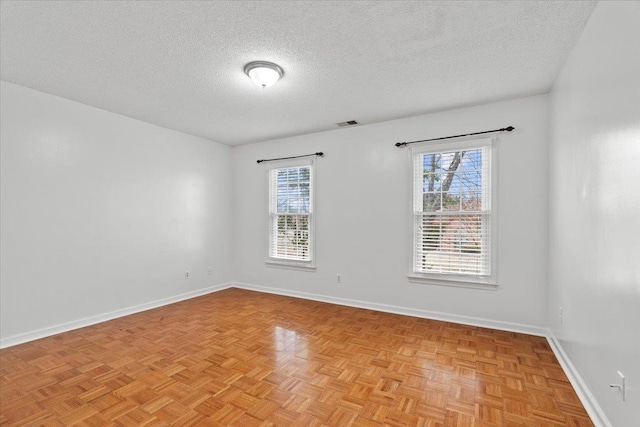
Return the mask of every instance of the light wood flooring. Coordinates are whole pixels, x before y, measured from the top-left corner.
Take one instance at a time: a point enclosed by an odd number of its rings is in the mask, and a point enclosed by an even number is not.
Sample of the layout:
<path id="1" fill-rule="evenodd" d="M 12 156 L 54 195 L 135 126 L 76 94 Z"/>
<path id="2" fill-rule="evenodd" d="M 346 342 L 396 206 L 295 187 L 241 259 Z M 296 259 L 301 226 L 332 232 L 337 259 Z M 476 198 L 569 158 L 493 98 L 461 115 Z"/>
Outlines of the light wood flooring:
<path id="1" fill-rule="evenodd" d="M 545 338 L 334 305 L 230 288 L 220 292 L 1 350 L 0 355 L 0 424 L 39 426 L 161 426 L 165 425 L 188 426 L 441 426 L 593 426 L 545 339 Z"/>

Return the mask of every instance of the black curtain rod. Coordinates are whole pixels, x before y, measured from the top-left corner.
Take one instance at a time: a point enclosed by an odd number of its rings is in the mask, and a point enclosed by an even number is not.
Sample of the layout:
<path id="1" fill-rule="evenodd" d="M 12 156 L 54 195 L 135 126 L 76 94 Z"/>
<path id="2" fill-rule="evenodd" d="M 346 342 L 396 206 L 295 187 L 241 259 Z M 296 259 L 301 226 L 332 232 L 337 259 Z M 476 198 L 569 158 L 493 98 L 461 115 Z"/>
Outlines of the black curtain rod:
<path id="1" fill-rule="evenodd" d="M 503 132 L 510 132 L 516 129 L 512 126 L 507 126 L 509 127 L 504 128 L 472 133 L 449 136 L 429 139 L 413 141 L 409 142 L 398 142 L 394 145 L 399 148 L 405 146 L 410 144 L 448 139 L 462 137 L 477 135 L 490 133 Z"/>
<path id="2" fill-rule="evenodd" d="M 317 153 L 303 155 L 287 157 L 279 158 L 267 159 L 257 160 L 257 164 L 264 162 L 281 160 L 285 160 L 298 158 L 314 156 L 320 156 L 320 157 L 324 156 L 324 152 L 315 152 Z"/>

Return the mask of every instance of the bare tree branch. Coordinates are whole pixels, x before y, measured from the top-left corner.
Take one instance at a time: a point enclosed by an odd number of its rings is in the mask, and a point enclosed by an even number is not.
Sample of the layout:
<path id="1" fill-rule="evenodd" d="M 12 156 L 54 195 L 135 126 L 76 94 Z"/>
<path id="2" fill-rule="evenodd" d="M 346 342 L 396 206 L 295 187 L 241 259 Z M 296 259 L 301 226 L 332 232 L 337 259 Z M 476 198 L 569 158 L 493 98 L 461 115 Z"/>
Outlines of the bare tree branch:
<path id="1" fill-rule="evenodd" d="M 438 153 L 431 156 L 430 168 L 428 171 L 428 193 L 424 194 L 424 212 L 432 212 L 440 202 L 440 197 L 436 197 L 435 188 L 437 164 L 441 157 Z M 447 170 L 447 175 L 443 182 L 440 185 L 440 189 L 436 190 L 440 193 L 444 194 L 448 193 L 453 181 L 456 172 L 467 151 L 462 151 L 460 152 L 455 152 Z"/>
<path id="2" fill-rule="evenodd" d="M 456 152 L 450 164 L 448 171 L 447 176 L 441 186 L 441 192 L 444 193 L 448 192 L 453 180 L 456 171 L 462 159 L 467 152 L 463 151 L 461 152 Z"/>

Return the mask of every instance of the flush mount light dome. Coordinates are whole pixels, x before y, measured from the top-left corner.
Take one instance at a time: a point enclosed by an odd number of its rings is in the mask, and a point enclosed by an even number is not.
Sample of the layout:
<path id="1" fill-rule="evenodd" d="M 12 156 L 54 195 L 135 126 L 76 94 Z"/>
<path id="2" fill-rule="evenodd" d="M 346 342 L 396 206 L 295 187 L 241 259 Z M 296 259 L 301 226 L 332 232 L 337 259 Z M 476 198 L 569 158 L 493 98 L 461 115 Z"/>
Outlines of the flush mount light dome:
<path id="1" fill-rule="evenodd" d="M 248 63 L 244 68 L 244 71 L 251 79 L 255 84 L 264 88 L 271 86 L 277 82 L 284 74 L 282 68 L 276 64 L 264 61 L 256 61 Z"/>

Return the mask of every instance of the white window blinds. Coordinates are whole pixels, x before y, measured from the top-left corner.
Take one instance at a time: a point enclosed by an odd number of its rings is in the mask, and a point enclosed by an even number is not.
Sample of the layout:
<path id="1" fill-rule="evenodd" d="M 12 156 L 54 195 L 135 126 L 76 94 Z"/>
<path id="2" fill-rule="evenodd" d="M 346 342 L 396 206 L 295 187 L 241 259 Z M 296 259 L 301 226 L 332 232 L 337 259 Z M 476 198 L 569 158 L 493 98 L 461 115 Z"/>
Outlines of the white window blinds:
<path id="1" fill-rule="evenodd" d="M 270 216 L 269 243 L 269 257 L 276 260 L 311 263 L 312 259 L 312 217 L 313 207 L 312 164 L 309 165 L 271 169 L 269 173 L 269 212 Z"/>
<path id="2" fill-rule="evenodd" d="M 424 150 L 413 154 L 414 171 L 413 175 L 414 213 L 414 250 L 413 269 L 416 273 L 489 278 L 491 274 L 491 233 L 491 140 L 484 140 L 469 144 L 465 144 L 463 149 L 459 148 L 446 149 L 446 144 L 439 145 L 431 151 Z"/>

